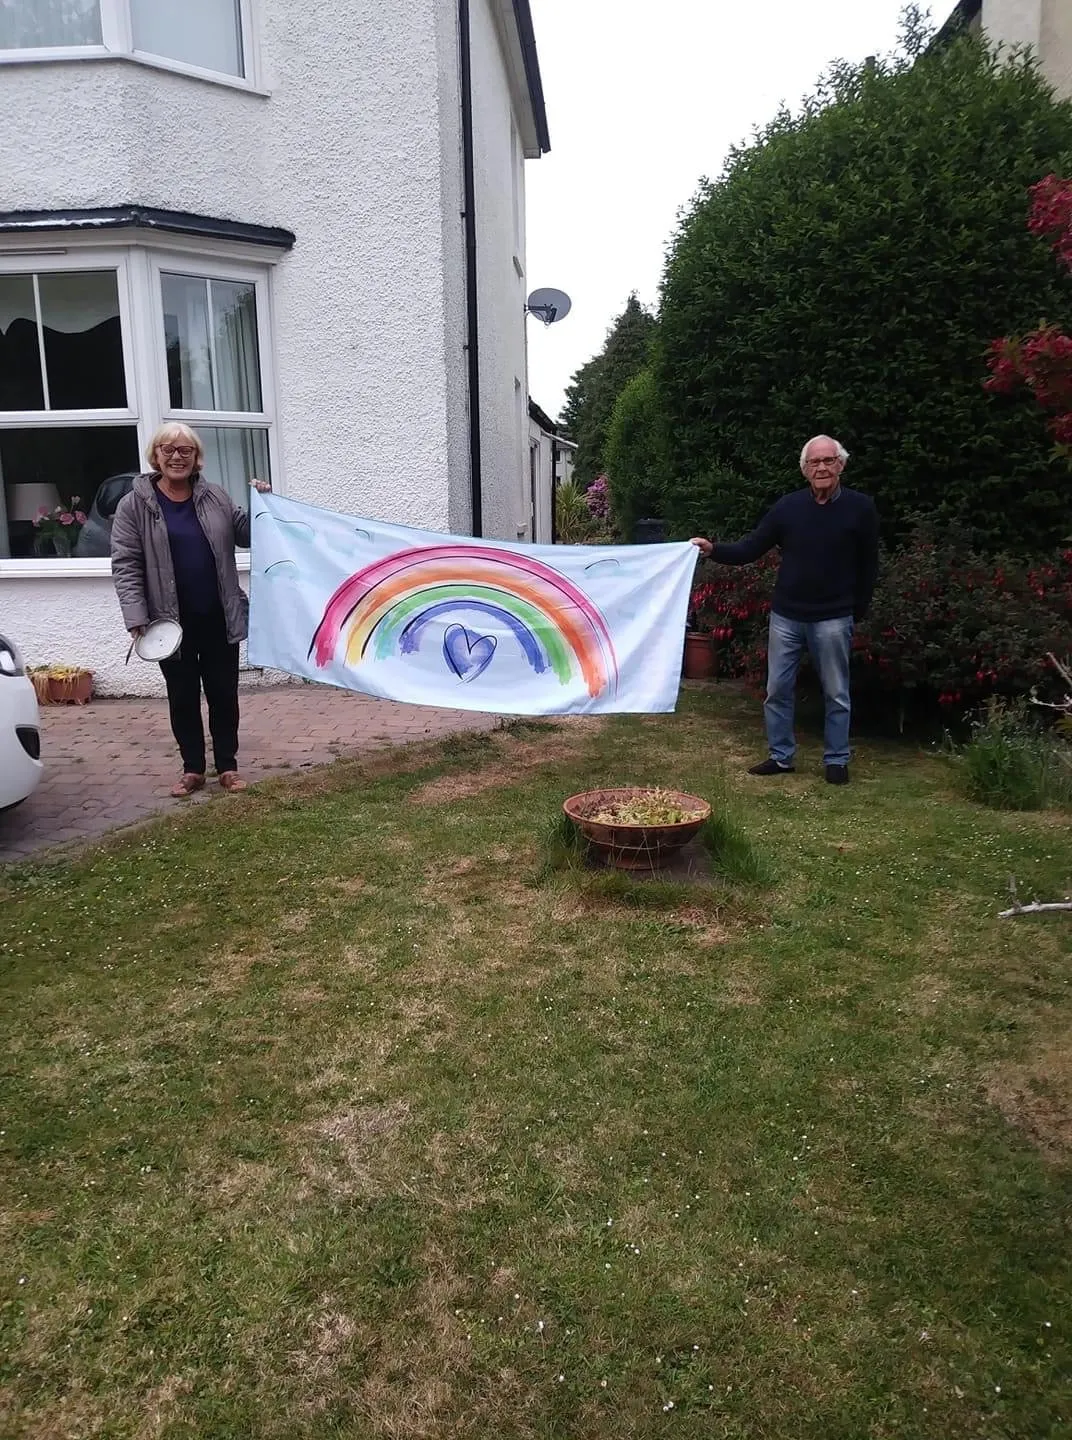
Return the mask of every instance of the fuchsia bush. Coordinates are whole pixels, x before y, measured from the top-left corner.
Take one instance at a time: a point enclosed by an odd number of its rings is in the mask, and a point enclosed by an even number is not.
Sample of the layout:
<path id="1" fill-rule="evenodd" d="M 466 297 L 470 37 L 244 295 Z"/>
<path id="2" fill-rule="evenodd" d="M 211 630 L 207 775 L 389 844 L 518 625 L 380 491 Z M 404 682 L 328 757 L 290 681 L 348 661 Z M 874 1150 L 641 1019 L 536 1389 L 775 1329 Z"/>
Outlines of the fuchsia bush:
<path id="1" fill-rule="evenodd" d="M 1040 407 L 1050 416 L 1049 429 L 1060 451 L 1072 455 L 1072 338 L 1054 324 L 1044 324 L 1023 337 L 1002 337 L 990 343 L 987 362 L 990 373 L 983 385 L 993 393 L 1010 394 L 1023 386 L 1030 390 Z M 1072 181 L 1050 175 L 1029 190 L 1033 200 L 1027 227 L 1033 233 L 1048 240 L 1060 264 L 1072 271 Z"/>
<path id="2" fill-rule="evenodd" d="M 942 707 L 969 707 L 993 694 L 1020 695 L 1037 685 L 1044 692 L 1052 679 L 1046 653 L 1066 654 L 1072 634 L 1072 548 L 1035 563 L 997 560 L 975 554 L 962 538 L 919 530 L 902 550 L 885 560 L 868 619 L 856 627 L 853 650 L 854 687 L 858 695 L 870 692 L 898 695 L 913 691 Z M 720 674 L 740 677 L 760 691 L 765 685 L 767 624 L 777 560 L 772 554 L 753 567 L 713 567 L 693 594 L 694 620 L 712 631 L 718 649 Z"/>

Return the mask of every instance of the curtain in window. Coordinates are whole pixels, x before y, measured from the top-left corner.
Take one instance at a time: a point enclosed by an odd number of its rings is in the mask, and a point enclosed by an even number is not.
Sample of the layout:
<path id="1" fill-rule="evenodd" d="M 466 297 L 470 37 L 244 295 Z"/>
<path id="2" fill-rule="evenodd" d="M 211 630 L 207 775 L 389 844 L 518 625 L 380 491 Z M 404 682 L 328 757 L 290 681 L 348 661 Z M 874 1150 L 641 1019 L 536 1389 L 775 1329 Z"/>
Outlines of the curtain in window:
<path id="1" fill-rule="evenodd" d="M 175 409 L 215 409 L 213 386 L 207 281 L 200 277 L 163 274 L 162 283 L 170 404 Z"/>
<path id="2" fill-rule="evenodd" d="M 36 276 L 42 324 L 38 328 L 33 274 L 0 275 L 0 411 L 125 408 L 127 401 L 121 325 L 116 271 L 43 272 Z M 44 346 L 48 392 L 46 398 L 41 373 L 41 342 Z"/>
<path id="3" fill-rule="evenodd" d="M 248 283 L 212 280 L 210 284 L 214 324 L 217 401 L 217 409 L 240 411 L 261 411 L 263 407 L 260 382 L 255 287 Z"/>
<path id="4" fill-rule="evenodd" d="M 203 473 L 206 479 L 223 487 L 241 508 L 248 509 L 250 501 L 249 485 L 253 477 L 270 480 L 267 435 L 264 429 L 199 426 L 195 427 L 201 440 L 205 454 Z"/>
<path id="5" fill-rule="evenodd" d="M 116 271 L 41 273 L 38 279 L 50 409 L 123 408 L 127 402 L 117 279 Z"/>
<path id="6" fill-rule="evenodd" d="M 0 0 L 0 49 L 63 47 L 102 44 L 99 0 Z"/>
<path id="7" fill-rule="evenodd" d="M 252 284 L 165 273 L 161 276 L 167 355 L 170 406 L 174 409 L 197 410 L 260 411 L 263 407 L 260 379 L 255 288 Z"/>
<path id="8" fill-rule="evenodd" d="M 240 0 L 131 0 L 134 49 L 143 51 L 222 73 L 241 77 L 244 73 L 240 16 Z"/>

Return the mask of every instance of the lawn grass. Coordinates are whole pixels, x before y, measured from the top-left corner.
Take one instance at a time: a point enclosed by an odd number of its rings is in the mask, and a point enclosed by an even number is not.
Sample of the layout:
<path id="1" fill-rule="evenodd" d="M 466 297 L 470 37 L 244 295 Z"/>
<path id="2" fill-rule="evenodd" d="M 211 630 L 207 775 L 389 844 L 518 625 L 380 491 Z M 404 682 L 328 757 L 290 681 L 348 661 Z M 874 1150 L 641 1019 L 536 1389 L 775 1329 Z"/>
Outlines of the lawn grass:
<path id="1" fill-rule="evenodd" d="M 848 788 L 823 785 L 813 741 L 792 776 L 753 780 L 742 767 L 762 753 L 755 705 L 723 687 L 688 690 L 677 716 L 522 727 L 262 785 L 63 863 L 24 867 L 0 877 L 0 1436 L 15 1437 L 499 1437 L 702 1437 L 706 1440 L 1055 1440 L 1072 1435 L 1068 1206 L 1072 1125 L 1068 916 L 996 918 L 1014 872 L 1024 901 L 1069 891 L 1068 812 L 996 813 L 962 800 L 947 762 L 906 747 L 863 743 Z M 711 886 L 650 885 L 555 862 L 560 799 L 580 788 L 655 783 L 712 797 L 724 863 Z"/>

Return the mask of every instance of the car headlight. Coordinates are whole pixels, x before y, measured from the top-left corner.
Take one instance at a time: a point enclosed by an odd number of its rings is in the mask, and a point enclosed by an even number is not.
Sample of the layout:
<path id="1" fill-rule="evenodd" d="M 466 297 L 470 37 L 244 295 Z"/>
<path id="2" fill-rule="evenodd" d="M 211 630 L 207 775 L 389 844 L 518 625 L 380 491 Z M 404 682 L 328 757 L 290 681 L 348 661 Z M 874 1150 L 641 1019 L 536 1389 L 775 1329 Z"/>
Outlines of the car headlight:
<path id="1" fill-rule="evenodd" d="M 13 643 L 0 634 L 0 676 L 21 676 L 26 672 L 21 654 Z"/>

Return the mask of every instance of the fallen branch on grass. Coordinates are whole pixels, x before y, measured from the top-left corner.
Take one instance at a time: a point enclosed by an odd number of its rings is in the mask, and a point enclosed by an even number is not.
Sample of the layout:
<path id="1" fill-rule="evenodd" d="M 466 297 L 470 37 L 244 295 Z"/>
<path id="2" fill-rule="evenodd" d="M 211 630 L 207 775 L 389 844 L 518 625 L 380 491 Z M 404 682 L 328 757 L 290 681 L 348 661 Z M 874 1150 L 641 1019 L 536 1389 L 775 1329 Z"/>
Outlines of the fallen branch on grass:
<path id="1" fill-rule="evenodd" d="M 1066 900 L 1058 902 L 1031 902 L 1026 905 L 1021 904 L 1018 899 L 1016 881 L 1014 876 L 1010 876 L 1009 887 L 1013 902 L 1012 907 L 999 913 L 998 918 L 1007 918 L 1023 914 L 1059 911 L 1072 911 L 1072 900 Z"/>
<path id="2" fill-rule="evenodd" d="M 1033 686 L 1030 695 L 1030 701 L 1035 707 L 1048 709 L 1068 718 L 1072 718 L 1072 671 L 1065 665 L 1060 662 L 1052 652 L 1047 652 L 1047 659 L 1068 687 L 1067 692 L 1063 699 L 1055 703 L 1039 700 L 1037 694 L 1037 688 Z"/>

